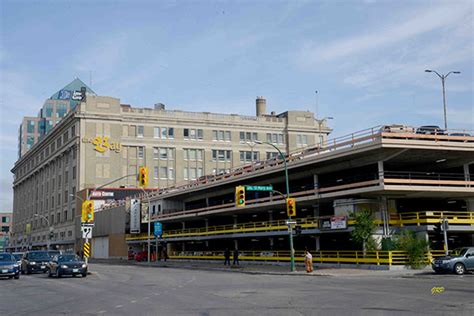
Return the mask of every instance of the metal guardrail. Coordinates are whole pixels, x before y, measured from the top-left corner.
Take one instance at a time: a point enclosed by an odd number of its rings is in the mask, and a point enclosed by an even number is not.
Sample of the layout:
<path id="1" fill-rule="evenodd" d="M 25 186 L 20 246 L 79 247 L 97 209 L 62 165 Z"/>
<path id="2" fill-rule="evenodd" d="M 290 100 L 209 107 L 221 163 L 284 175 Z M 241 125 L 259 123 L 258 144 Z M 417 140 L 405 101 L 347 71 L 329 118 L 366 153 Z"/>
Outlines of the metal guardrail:
<path id="1" fill-rule="evenodd" d="M 204 227 L 173 230 L 165 230 L 163 233 L 163 238 L 192 237 L 242 233 L 287 230 L 286 220 L 277 220 L 273 221 L 259 221 L 244 223 Z M 435 211 L 424 211 L 426 212 L 395 213 L 391 213 L 389 223 L 392 226 L 418 225 L 416 226 L 439 223 L 441 218 L 447 218 L 450 225 L 469 225 L 474 226 L 474 212 Z M 303 229 L 314 229 L 320 227 L 320 222 L 331 218 L 331 216 L 324 216 L 320 217 L 296 218 L 297 224 L 302 226 Z M 133 235 L 127 234 L 126 241 L 141 240 L 147 240 L 149 235 L 145 234 Z M 348 219 L 347 224 L 350 226 L 355 224 L 354 220 Z M 376 225 L 381 225 L 383 220 L 375 220 Z"/>
<path id="2" fill-rule="evenodd" d="M 312 254 L 314 263 L 331 263 L 387 265 L 406 265 L 408 261 L 407 253 L 403 251 L 366 251 L 365 253 L 362 251 L 313 251 Z M 261 250 L 255 251 L 241 250 L 239 254 L 239 260 L 250 261 L 285 262 L 290 261 L 290 251 L 284 251 Z M 224 251 L 177 251 L 168 253 L 171 259 L 212 260 L 224 260 Z M 443 256 L 445 251 L 433 251 L 426 252 L 424 262 L 428 264 L 436 257 Z M 295 261 L 304 262 L 304 251 L 298 250 L 295 253 Z"/>
<path id="3" fill-rule="evenodd" d="M 371 142 L 380 139 L 409 139 L 435 141 L 445 141 L 469 143 L 474 142 L 474 136 L 466 136 L 473 135 L 473 131 L 467 130 L 455 130 L 445 131 L 440 134 L 429 135 L 423 134 L 416 134 L 416 127 L 409 127 L 408 132 L 393 132 L 385 126 L 381 125 L 325 141 L 321 146 L 309 147 L 302 150 L 297 150 L 287 155 L 285 159 L 288 164 L 303 159 L 311 158 L 318 155 L 346 148 L 350 148 L 362 144 Z M 277 157 L 268 160 L 260 161 L 234 168 L 228 173 L 213 175 L 207 175 L 193 181 L 180 183 L 173 186 L 160 189 L 150 194 L 150 198 L 154 198 L 163 195 L 182 191 L 223 180 L 249 173 L 257 172 L 264 169 L 273 168 L 284 165 L 284 161 Z M 451 133 L 459 133 L 467 135 L 465 136 L 452 136 Z M 122 205 L 123 202 L 114 203 L 112 207 Z M 463 186 L 463 180 L 458 183 L 451 184 Z M 389 182 L 394 180 L 390 178 Z M 142 197 L 139 193 L 138 197 Z"/>

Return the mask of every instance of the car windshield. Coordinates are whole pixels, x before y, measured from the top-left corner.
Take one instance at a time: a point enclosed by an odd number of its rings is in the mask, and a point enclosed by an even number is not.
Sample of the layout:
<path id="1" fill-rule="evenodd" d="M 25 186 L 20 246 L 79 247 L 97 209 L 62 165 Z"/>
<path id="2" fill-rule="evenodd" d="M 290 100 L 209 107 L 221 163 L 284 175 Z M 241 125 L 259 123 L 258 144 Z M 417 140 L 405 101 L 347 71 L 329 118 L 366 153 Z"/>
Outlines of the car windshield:
<path id="1" fill-rule="evenodd" d="M 0 254 L 0 261 L 7 262 L 16 261 L 12 255 L 7 253 L 2 253 L 4 254 Z"/>
<path id="2" fill-rule="evenodd" d="M 459 248 L 454 250 L 453 251 L 453 255 L 458 256 L 464 256 L 468 249 L 469 248 Z"/>
<path id="3" fill-rule="evenodd" d="M 58 262 L 68 262 L 81 261 L 79 257 L 75 255 L 71 254 L 72 255 L 60 255 L 58 258 Z"/>
<path id="4" fill-rule="evenodd" d="M 13 256 L 14 256 L 16 260 L 20 260 L 22 258 L 23 254 L 19 253 L 21 254 L 13 254 Z"/>
<path id="5" fill-rule="evenodd" d="M 49 259 L 50 256 L 49 256 L 47 252 L 33 252 L 28 254 L 28 259 Z"/>
<path id="6" fill-rule="evenodd" d="M 60 255 L 60 252 L 58 251 L 48 251 L 49 258 L 50 256 L 51 258 L 57 255 Z"/>

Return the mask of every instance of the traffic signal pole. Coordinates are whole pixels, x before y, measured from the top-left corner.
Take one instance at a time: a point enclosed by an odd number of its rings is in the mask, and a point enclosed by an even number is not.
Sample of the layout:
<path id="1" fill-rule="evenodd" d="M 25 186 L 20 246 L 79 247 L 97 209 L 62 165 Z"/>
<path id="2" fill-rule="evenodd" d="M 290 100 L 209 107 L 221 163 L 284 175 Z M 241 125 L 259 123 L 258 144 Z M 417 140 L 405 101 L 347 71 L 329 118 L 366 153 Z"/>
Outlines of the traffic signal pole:
<path id="1" fill-rule="evenodd" d="M 284 164 L 285 174 L 286 194 L 286 198 L 290 198 L 289 182 L 288 173 L 287 162 L 285 157 L 279 148 L 274 145 L 274 144 L 267 142 L 257 141 L 256 139 L 255 143 L 260 144 L 267 144 L 271 146 L 276 149 L 279 153 L 281 159 L 283 160 Z M 293 242 L 292 225 L 288 224 L 289 228 L 289 232 L 290 254 L 290 266 L 291 272 L 295 272 L 295 264 L 294 251 Z M 291 222 L 291 216 L 288 216 L 288 222 Z"/>
<path id="2" fill-rule="evenodd" d="M 445 250 L 445 254 L 447 257 L 449 252 L 448 247 L 448 240 L 447 236 L 448 224 L 448 220 L 445 218 L 443 218 L 443 220 L 442 224 L 444 237 Z"/>

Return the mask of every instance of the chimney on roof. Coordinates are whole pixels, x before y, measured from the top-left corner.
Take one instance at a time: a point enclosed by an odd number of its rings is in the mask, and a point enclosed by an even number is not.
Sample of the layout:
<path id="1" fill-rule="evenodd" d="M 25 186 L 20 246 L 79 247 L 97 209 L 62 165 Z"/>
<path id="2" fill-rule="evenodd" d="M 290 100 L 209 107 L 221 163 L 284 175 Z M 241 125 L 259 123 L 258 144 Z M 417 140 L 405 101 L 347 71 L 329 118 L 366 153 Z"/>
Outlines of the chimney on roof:
<path id="1" fill-rule="evenodd" d="M 257 96 L 256 101 L 256 116 L 262 116 L 266 114 L 266 99 L 262 96 Z"/>

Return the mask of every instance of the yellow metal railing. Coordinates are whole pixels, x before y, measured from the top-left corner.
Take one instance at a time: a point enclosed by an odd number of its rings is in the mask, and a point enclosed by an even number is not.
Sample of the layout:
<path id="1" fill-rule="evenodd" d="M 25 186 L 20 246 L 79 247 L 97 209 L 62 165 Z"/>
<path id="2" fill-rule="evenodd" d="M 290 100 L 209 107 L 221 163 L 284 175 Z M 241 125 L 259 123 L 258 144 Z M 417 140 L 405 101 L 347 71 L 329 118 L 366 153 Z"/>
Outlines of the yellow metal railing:
<path id="1" fill-rule="evenodd" d="M 365 255 L 363 251 L 316 251 L 312 253 L 314 263 L 334 263 L 388 265 L 404 265 L 408 263 L 408 258 L 406 252 L 402 251 L 365 251 Z M 290 251 L 240 251 L 239 260 L 256 261 L 283 262 L 290 261 Z M 188 251 L 186 252 L 171 252 L 169 257 L 173 259 L 204 260 L 224 260 L 224 251 Z M 425 263 L 429 264 L 433 258 L 445 255 L 443 251 L 431 251 L 425 253 Z M 295 261 L 304 262 L 304 251 L 295 251 Z"/>
<path id="2" fill-rule="evenodd" d="M 190 237 L 195 236 L 207 236 L 225 234 L 246 233 L 253 232 L 278 231 L 287 229 L 286 220 L 278 220 L 276 221 L 258 221 L 246 223 L 240 223 L 233 225 L 223 225 L 175 230 L 166 230 L 162 233 L 164 238 Z M 474 212 L 433 211 L 427 211 L 423 212 L 415 212 L 395 214 L 391 214 L 390 219 L 390 226 L 397 226 L 434 224 L 439 222 L 441 218 L 446 217 L 450 225 L 469 225 L 474 226 Z M 297 223 L 305 229 L 319 228 L 320 221 L 330 217 L 321 217 L 317 218 L 311 217 L 307 218 L 296 219 Z M 147 234 L 141 234 L 137 235 L 127 235 L 126 240 L 130 241 L 147 239 Z M 354 220 L 348 219 L 348 226 L 356 224 Z M 383 220 L 375 220 L 376 224 L 381 225 Z"/>

